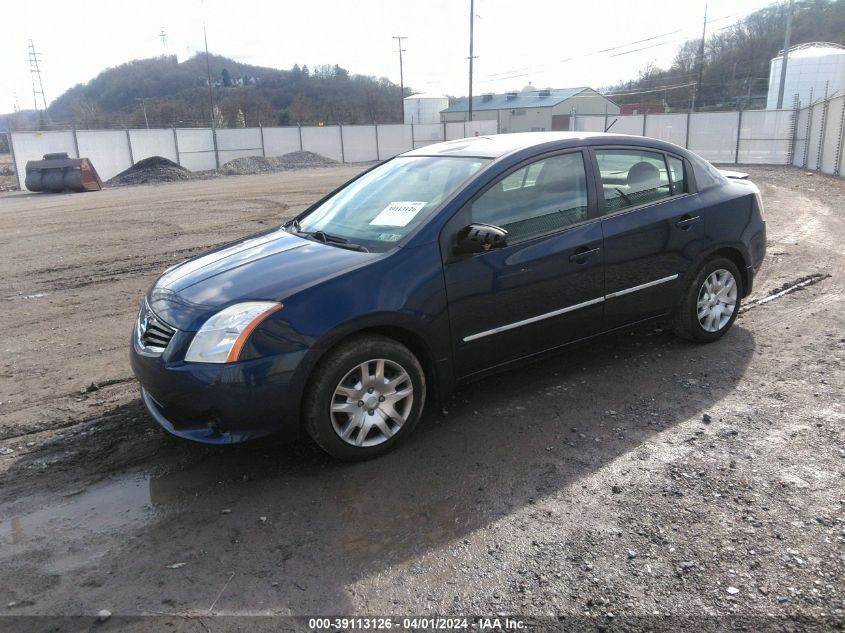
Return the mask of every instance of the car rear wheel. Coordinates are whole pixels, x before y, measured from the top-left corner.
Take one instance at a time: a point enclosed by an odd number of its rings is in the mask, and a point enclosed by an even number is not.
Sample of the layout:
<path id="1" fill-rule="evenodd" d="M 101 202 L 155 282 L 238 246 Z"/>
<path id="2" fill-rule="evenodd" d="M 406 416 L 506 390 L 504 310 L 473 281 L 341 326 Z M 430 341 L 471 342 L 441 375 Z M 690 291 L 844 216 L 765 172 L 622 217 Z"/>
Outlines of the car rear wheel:
<path id="1" fill-rule="evenodd" d="M 305 426 L 309 435 L 321 448 L 334 457 L 347 460 L 362 460 L 377 456 L 389 451 L 410 434 L 420 417 L 426 397 L 425 374 L 418 360 L 408 348 L 394 340 L 380 335 L 362 335 L 347 340 L 328 353 L 315 370 L 307 391 L 304 404 Z"/>
<path id="2" fill-rule="evenodd" d="M 742 293 L 741 277 L 735 264 L 729 259 L 722 257 L 715 257 L 705 262 L 691 281 L 685 292 L 675 318 L 674 329 L 678 335 L 689 340 L 705 343 L 714 341 L 722 337 L 732 326 L 738 314 Z"/>

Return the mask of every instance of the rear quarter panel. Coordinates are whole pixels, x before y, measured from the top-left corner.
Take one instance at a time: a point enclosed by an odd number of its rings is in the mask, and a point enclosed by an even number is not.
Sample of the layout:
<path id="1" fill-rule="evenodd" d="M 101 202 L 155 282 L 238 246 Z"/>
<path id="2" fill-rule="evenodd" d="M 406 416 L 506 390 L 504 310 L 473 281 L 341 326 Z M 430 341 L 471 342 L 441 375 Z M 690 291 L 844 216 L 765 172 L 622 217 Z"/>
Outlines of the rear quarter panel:
<path id="1" fill-rule="evenodd" d="M 756 204 L 755 195 L 756 188 L 748 181 L 729 181 L 723 185 L 709 188 L 698 193 L 700 212 L 704 221 L 705 238 L 702 249 L 687 274 L 687 279 L 694 275 L 701 263 L 716 251 L 726 248 L 734 249 L 740 254 L 745 268 L 759 263 L 765 250 L 765 227 Z"/>

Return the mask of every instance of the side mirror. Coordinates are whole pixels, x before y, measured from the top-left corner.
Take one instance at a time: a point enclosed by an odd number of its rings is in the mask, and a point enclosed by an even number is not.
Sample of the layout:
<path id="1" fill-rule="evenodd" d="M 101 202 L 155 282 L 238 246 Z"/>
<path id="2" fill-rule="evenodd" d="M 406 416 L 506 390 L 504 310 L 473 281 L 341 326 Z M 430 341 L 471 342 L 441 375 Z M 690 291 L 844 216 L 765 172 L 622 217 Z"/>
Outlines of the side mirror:
<path id="1" fill-rule="evenodd" d="M 492 225 L 478 223 L 474 223 L 465 227 L 458 232 L 455 249 L 456 253 L 467 254 L 479 253 L 505 246 L 508 233 L 505 229 Z"/>

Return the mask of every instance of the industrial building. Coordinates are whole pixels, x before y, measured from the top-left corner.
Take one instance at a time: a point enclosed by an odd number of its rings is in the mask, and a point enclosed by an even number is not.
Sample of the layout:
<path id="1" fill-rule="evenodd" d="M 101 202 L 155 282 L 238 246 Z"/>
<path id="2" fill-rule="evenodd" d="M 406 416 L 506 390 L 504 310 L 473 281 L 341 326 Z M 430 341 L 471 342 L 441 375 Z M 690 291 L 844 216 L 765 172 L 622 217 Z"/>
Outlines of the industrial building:
<path id="1" fill-rule="evenodd" d="M 805 107 L 816 101 L 829 97 L 845 94 L 845 47 L 834 43 L 815 42 L 798 45 L 790 48 L 787 60 L 783 104 L 783 108 L 792 108 L 794 97 L 798 93 L 801 107 Z M 782 50 L 781 54 L 771 60 L 770 66 L 769 89 L 767 97 L 767 109 L 776 109 L 783 57 Z"/>
<path id="2" fill-rule="evenodd" d="M 473 120 L 497 120 L 501 133 L 556 130 L 569 130 L 572 114 L 619 114 L 620 108 L 614 102 L 588 87 L 539 90 L 530 84 L 518 92 L 511 92 L 500 94 L 484 94 L 473 98 Z M 442 122 L 456 122 L 468 120 L 468 99 L 462 99 L 440 112 Z"/>

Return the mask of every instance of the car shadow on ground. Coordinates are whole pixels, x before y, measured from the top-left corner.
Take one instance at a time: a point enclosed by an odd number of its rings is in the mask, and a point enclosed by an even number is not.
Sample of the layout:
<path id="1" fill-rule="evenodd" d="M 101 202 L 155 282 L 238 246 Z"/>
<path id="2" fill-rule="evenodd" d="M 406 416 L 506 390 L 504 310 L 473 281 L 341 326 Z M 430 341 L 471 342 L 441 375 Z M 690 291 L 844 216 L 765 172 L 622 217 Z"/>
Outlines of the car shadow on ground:
<path id="1" fill-rule="evenodd" d="M 196 587 L 205 586 L 214 595 L 225 572 L 235 576 L 219 609 L 241 609 L 260 604 L 288 609 L 295 613 L 344 613 L 360 601 L 348 593 L 355 583 L 394 566 L 417 561 L 424 553 L 441 549 L 547 497 L 563 495 L 585 477 L 633 450 L 645 461 L 650 455 L 646 442 L 680 422 L 703 417 L 740 382 L 755 350 L 753 333 L 737 324 L 725 338 L 706 347 L 686 343 L 652 326 L 583 343 L 537 364 L 507 372 L 464 387 L 444 410 L 429 409 L 412 437 L 401 449 L 373 461 L 354 464 L 335 462 L 304 441 L 288 445 L 272 439 L 224 449 L 201 447 L 162 435 L 147 419 L 136 420 L 133 432 L 101 429 L 102 444 L 89 437 L 67 439 L 63 452 L 89 451 L 69 467 L 66 481 L 81 480 L 80 472 L 96 472 L 98 463 L 120 464 L 142 472 L 134 481 L 147 488 L 142 499 L 150 511 L 133 527 L 136 537 L 80 571 L 93 605 L 101 593 L 114 598 L 120 584 L 154 587 L 167 597 L 167 610 L 204 608 Z M 7 482 L 32 471 L 32 457 L 22 457 L 7 475 Z M 115 426 L 125 417 L 139 417 L 137 403 L 116 412 Z M 163 577 L 162 570 L 177 561 L 186 565 Z M 397 587 L 397 596 L 427 588 Z M 545 515 L 536 520 L 565 520 Z"/>

